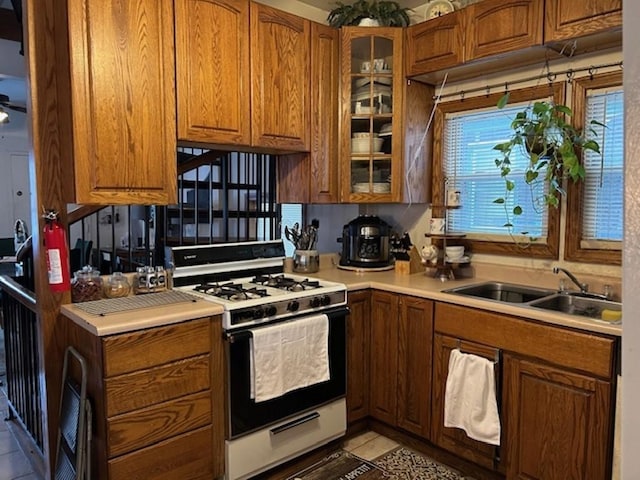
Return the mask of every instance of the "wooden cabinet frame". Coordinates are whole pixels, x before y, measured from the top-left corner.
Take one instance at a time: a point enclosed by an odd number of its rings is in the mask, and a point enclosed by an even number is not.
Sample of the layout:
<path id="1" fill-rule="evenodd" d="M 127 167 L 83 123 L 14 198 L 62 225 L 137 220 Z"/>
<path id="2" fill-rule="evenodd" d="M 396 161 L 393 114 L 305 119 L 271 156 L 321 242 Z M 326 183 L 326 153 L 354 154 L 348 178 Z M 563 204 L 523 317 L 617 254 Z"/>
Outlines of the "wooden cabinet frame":
<path id="1" fill-rule="evenodd" d="M 67 3 L 70 59 L 70 91 L 73 126 L 73 157 L 75 196 L 67 200 L 71 203 L 88 204 L 171 204 L 177 201 L 176 123 L 174 27 L 174 4 L 168 1 L 138 0 L 125 4 L 113 4 L 90 0 L 71 0 Z M 71 197 L 73 188 L 64 193 Z"/>
<path id="2" fill-rule="evenodd" d="M 502 424 L 501 463 L 493 467 L 513 479 L 556 478 L 605 478 L 611 467 L 615 370 L 619 339 L 528 321 L 502 314 L 455 305 L 435 303 L 434 390 L 432 432 L 435 443 L 474 462 L 491 468 L 491 447 L 461 436 L 461 432 L 443 428 L 441 413 L 443 406 L 445 374 L 444 364 L 451 349 L 460 345 L 463 350 L 492 358 L 494 349 L 502 350 L 503 356 L 501 420 Z"/>
<path id="3" fill-rule="evenodd" d="M 431 392 L 431 378 L 433 302 L 429 300 L 374 290 L 371 297 L 370 384 L 370 415 L 390 425 L 399 427 L 426 439 L 430 438 L 431 410 L 430 406 Z"/>

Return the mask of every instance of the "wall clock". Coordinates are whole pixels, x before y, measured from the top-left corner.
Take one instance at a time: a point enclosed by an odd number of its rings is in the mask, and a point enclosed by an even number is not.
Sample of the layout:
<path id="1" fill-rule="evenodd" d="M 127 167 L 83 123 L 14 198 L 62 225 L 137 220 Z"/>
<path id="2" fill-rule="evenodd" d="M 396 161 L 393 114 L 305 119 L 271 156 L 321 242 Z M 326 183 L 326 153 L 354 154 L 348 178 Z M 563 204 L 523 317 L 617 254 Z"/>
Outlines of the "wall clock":
<path id="1" fill-rule="evenodd" d="M 451 1 L 447 0 L 432 0 L 427 6 L 425 13 L 425 17 L 427 20 L 439 17 L 446 14 L 453 12 L 455 8 Z"/>

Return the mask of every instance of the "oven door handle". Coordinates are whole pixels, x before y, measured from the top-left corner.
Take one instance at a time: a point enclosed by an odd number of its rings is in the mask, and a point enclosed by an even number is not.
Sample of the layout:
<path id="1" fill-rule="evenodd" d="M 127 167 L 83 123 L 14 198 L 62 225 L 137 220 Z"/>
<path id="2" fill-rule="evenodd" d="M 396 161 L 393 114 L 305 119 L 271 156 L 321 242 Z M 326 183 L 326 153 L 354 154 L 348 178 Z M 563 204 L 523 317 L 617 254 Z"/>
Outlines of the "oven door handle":
<path id="1" fill-rule="evenodd" d="M 233 343 L 238 340 L 242 340 L 245 339 L 253 337 L 252 336 L 251 332 L 247 330 L 243 331 L 242 331 L 231 333 L 227 333 L 229 332 L 224 333 L 224 337 L 228 342 Z"/>
<path id="2" fill-rule="evenodd" d="M 274 428 L 270 429 L 271 435 L 276 435 L 283 432 L 318 418 L 321 416 L 318 412 L 312 412 L 304 416 L 296 419 Z"/>

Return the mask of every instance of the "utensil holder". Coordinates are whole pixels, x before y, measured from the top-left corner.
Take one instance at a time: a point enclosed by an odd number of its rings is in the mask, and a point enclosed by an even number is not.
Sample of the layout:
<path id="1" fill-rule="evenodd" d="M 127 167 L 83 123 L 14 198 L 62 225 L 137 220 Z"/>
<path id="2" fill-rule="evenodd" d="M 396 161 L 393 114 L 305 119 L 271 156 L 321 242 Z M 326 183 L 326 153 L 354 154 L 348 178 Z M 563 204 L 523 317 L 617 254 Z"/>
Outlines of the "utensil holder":
<path id="1" fill-rule="evenodd" d="M 317 250 L 295 250 L 293 256 L 293 272 L 300 273 L 314 273 L 319 271 L 319 255 Z"/>

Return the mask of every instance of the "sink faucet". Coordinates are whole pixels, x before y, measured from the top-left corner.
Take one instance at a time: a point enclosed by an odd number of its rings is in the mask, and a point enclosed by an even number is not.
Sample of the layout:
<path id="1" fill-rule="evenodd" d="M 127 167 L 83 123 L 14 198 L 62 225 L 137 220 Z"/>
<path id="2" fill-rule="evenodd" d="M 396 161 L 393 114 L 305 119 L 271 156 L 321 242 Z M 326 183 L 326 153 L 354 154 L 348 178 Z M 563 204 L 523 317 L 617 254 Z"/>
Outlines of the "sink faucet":
<path id="1" fill-rule="evenodd" d="M 581 293 L 588 293 L 588 284 L 579 282 L 575 276 L 570 272 L 567 270 L 563 268 L 559 267 L 555 266 L 557 267 L 553 267 L 553 274 L 557 274 L 561 271 L 565 273 L 574 284 L 579 288 Z"/>

